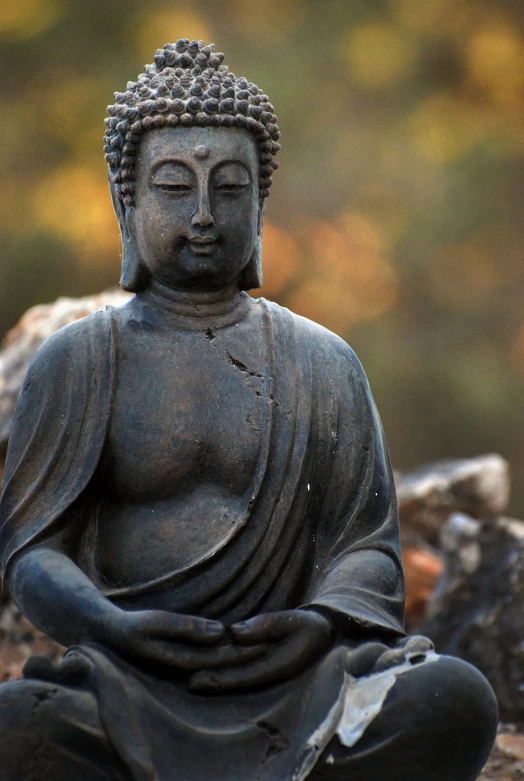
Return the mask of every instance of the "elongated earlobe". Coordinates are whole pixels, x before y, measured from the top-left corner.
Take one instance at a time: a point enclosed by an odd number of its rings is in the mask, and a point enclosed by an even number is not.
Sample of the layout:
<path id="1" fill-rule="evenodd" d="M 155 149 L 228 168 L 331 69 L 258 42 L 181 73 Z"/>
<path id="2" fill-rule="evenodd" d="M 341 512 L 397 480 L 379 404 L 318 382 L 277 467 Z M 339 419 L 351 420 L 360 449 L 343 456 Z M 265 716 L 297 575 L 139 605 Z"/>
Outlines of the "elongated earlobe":
<path id="1" fill-rule="evenodd" d="M 258 288 L 262 286 L 263 279 L 262 264 L 262 237 L 258 235 L 253 253 L 248 263 L 244 269 L 239 279 L 239 285 L 241 290 L 248 290 Z"/>
<path id="2" fill-rule="evenodd" d="M 122 263 L 120 284 L 124 290 L 136 293 L 146 289 L 150 280 L 149 272 L 143 263 L 140 256 L 135 238 L 134 227 L 134 207 L 126 207 L 122 214 L 122 218 L 120 222 L 122 245 Z"/>
<path id="3" fill-rule="evenodd" d="M 257 237 L 254 249 L 250 259 L 239 278 L 239 285 L 241 290 L 247 290 L 259 288 L 263 285 L 262 253 L 262 237 L 266 203 L 264 198 L 259 203 L 257 233 Z"/>
<path id="4" fill-rule="evenodd" d="M 149 273 L 141 261 L 134 240 L 126 236 L 122 236 L 122 263 L 120 284 L 123 289 L 130 292 L 139 292 L 147 288 L 149 281 Z"/>
<path id="5" fill-rule="evenodd" d="M 119 226 L 122 245 L 122 260 L 120 284 L 124 290 L 135 293 L 147 288 L 150 278 L 149 272 L 140 259 L 137 247 L 130 228 L 133 223 L 134 216 L 133 207 L 125 207 L 116 190 L 114 181 L 109 176 L 109 185 L 113 205 Z"/>

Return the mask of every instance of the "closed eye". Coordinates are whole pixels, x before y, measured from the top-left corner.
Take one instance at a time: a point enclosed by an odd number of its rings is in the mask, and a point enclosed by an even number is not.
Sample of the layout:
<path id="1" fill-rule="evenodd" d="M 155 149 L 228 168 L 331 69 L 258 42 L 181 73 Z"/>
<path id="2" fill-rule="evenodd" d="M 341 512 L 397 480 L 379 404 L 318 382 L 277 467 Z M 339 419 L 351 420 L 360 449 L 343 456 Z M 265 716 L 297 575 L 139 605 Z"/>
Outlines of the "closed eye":
<path id="1" fill-rule="evenodd" d="M 223 183 L 225 184 L 219 184 L 214 187 L 219 193 L 226 194 L 228 193 L 233 194 L 239 193 L 243 190 L 249 185 L 243 184 Z"/>
<path id="2" fill-rule="evenodd" d="M 183 184 L 156 183 L 156 186 L 163 191 L 172 193 L 181 194 L 189 193 L 192 189 L 191 185 Z"/>

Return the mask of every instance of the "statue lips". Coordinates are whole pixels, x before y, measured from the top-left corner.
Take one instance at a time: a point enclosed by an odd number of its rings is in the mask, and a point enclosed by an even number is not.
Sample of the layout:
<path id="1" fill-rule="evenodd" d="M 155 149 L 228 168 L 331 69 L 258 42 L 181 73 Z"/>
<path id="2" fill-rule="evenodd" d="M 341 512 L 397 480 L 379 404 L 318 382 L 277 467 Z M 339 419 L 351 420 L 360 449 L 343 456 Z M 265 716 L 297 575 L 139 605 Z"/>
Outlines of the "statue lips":
<path id="1" fill-rule="evenodd" d="M 196 255 L 211 255 L 217 247 L 217 237 L 211 236 L 189 236 L 187 241 L 192 252 Z"/>

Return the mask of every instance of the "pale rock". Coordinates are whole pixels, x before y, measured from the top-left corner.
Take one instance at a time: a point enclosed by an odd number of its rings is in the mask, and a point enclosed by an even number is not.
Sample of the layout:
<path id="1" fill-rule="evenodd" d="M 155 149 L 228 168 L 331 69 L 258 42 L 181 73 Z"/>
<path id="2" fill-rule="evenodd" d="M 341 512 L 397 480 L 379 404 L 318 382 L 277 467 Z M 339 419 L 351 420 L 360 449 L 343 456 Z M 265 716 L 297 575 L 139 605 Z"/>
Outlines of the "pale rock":
<path id="1" fill-rule="evenodd" d="M 443 461 L 430 464 L 412 472 L 395 474 L 403 542 L 414 544 L 424 542 L 436 547 L 438 543 L 439 529 L 452 513 L 461 512 L 476 518 L 485 518 L 500 515 L 506 510 L 510 495 L 510 483 L 509 464 L 498 454 L 490 454 L 475 458 Z"/>
<path id="2" fill-rule="evenodd" d="M 99 310 L 103 310 L 108 306 L 119 306 L 127 302 L 131 296 L 118 288 L 94 295 L 76 299 L 63 297 L 51 304 L 44 304 L 33 307 L 26 312 L 15 327 L 7 334 L 0 349 L 0 455 L 5 454 L 10 433 L 12 420 L 17 399 L 30 361 L 44 340 L 57 330 L 70 323 Z"/>

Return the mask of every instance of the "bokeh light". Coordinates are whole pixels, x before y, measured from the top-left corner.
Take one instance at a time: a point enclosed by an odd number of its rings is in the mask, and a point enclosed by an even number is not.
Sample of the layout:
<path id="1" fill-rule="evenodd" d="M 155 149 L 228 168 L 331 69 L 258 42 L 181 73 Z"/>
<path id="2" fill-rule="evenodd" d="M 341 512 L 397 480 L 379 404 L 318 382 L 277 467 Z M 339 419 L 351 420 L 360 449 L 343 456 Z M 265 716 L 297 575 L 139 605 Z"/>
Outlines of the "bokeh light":
<path id="1" fill-rule="evenodd" d="M 9 40 L 26 40 L 39 35 L 58 22 L 61 17 L 65 14 L 67 9 L 65 0 L 17 0 L 17 2 L 4 2 L 0 10 L 0 36 L 4 37 Z"/>
<path id="2" fill-rule="evenodd" d="M 347 60 L 351 75 L 355 83 L 365 88 L 375 89 L 386 87 L 406 76 L 414 62 L 416 53 L 414 45 L 409 35 L 391 25 L 375 23 L 358 25 L 350 30 L 342 48 Z"/>

